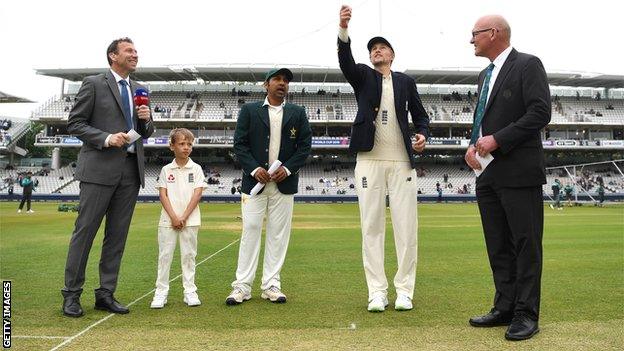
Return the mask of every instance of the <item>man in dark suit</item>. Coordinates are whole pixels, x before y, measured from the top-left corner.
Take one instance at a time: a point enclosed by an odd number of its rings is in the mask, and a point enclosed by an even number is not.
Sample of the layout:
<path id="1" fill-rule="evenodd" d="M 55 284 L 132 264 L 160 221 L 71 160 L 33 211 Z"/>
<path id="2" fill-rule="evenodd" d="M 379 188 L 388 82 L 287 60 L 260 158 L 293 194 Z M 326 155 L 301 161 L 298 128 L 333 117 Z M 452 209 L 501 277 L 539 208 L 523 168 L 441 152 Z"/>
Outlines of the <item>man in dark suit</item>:
<path id="1" fill-rule="evenodd" d="M 100 287 L 95 290 L 95 308 L 115 313 L 128 313 L 129 309 L 118 302 L 113 295 L 117 286 L 118 274 L 130 223 L 140 186 L 144 186 L 144 152 L 141 138 L 130 144 L 129 130 L 134 130 L 147 139 L 154 131 L 149 106 L 133 106 L 132 96 L 137 89 L 143 87 L 129 78 L 129 74 L 135 71 L 138 60 L 137 52 L 129 37 L 112 41 L 107 50 L 107 54 L 110 70 L 98 75 L 86 77 L 78 93 L 68 119 L 68 131 L 80 139 L 83 144 L 79 154 L 75 178 L 80 181 L 80 197 L 79 212 L 70 242 L 65 270 L 65 287 L 61 290 L 64 298 L 63 311 L 66 316 L 79 317 L 84 313 L 79 300 L 85 279 L 85 270 L 91 246 L 104 216 L 106 221 L 102 251 L 99 265 Z"/>
<path id="2" fill-rule="evenodd" d="M 476 56 L 486 57 L 492 62 L 479 76 L 478 103 L 475 113 L 470 145 L 465 156 L 466 162 L 477 172 L 476 192 L 490 264 L 493 274 L 495 287 L 494 306 L 486 315 L 470 318 L 470 325 L 477 327 L 489 327 L 501 325 L 509 325 L 505 335 L 508 340 L 521 340 L 530 338 L 538 332 L 542 262 L 543 208 L 542 185 L 546 183 L 543 150 L 539 131 L 549 123 L 551 116 L 551 103 L 547 78 L 543 65 L 537 57 L 517 51 L 510 46 L 511 31 L 508 23 L 500 16 L 486 16 L 478 20 L 473 28 L 471 42 L 474 46 Z"/>
<path id="3" fill-rule="evenodd" d="M 240 110 L 234 138 L 234 151 L 242 167 L 242 208 L 243 230 L 240 245 L 236 278 L 232 285 L 232 291 L 226 299 L 226 305 L 237 305 L 251 298 L 251 292 L 259 257 L 263 221 L 266 214 L 266 238 L 262 280 L 261 284 L 262 298 L 277 303 L 286 303 L 286 296 L 281 290 L 280 272 L 285 259 L 290 233 L 294 200 L 294 195 L 298 190 L 298 173 L 308 157 L 311 147 L 311 130 L 303 107 L 285 102 L 288 91 L 289 83 L 293 77 L 292 72 L 285 68 L 270 70 L 266 75 L 264 85 L 267 95 L 264 101 L 245 104 Z M 278 159 L 282 165 L 272 174 L 268 174 L 268 169 Z M 251 190 L 259 183 L 264 184 L 264 188 L 257 195 L 251 195 Z"/>
<path id="4" fill-rule="evenodd" d="M 384 37 L 374 37 L 368 43 L 369 58 L 375 69 L 363 64 L 356 64 L 352 55 L 349 36 L 347 30 L 352 11 L 349 6 L 341 6 L 338 40 L 338 55 L 340 67 L 345 77 L 354 89 L 358 110 L 352 127 L 349 150 L 357 153 L 357 162 L 355 170 L 356 186 L 359 204 L 363 241 L 363 262 L 368 288 L 368 310 L 372 312 L 382 312 L 388 304 L 387 293 L 388 284 L 384 269 L 384 250 L 386 198 L 388 193 L 398 262 L 398 269 L 394 279 L 397 296 L 395 303 L 395 310 L 409 310 L 413 308 L 412 301 L 415 282 L 417 254 L 417 211 L 416 156 L 414 152 L 423 152 L 428 134 L 429 119 L 421 102 L 414 79 L 404 74 L 390 71 L 395 55 L 394 49 Z M 408 111 L 412 117 L 415 140 L 413 144 L 408 115 Z"/>

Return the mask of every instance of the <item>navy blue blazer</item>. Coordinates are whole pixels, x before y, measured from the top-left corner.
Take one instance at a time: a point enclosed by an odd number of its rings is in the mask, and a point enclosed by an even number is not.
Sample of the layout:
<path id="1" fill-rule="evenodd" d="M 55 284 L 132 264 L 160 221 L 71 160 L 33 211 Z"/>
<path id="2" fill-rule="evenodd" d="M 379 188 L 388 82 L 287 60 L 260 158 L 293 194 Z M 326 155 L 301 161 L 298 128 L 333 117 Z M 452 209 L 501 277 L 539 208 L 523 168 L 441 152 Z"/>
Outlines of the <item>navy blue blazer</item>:
<path id="1" fill-rule="evenodd" d="M 349 148 L 350 152 L 371 151 L 374 145 L 375 127 L 374 122 L 379 110 L 382 91 L 382 74 L 364 64 L 356 64 L 353 58 L 350 46 L 351 42 L 346 43 L 338 39 L 338 55 L 341 71 L 354 90 L 358 108 L 357 114 L 352 126 Z M 392 78 L 394 94 L 395 110 L 405 146 L 412 168 L 416 168 L 416 156 L 412 148 L 411 135 L 407 113 L 411 114 L 415 132 L 429 138 L 429 118 L 423 106 L 417 90 L 416 83 L 414 79 L 402 73 L 392 72 Z"/>

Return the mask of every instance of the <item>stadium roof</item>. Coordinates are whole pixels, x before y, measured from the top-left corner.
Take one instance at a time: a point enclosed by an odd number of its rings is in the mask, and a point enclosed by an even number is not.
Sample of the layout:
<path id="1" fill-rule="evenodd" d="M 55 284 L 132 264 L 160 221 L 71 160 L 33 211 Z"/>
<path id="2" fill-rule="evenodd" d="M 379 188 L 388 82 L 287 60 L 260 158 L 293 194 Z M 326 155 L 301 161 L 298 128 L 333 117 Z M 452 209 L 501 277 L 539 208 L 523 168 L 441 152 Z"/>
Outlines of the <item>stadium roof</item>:
<path id="1" fill-rule="evenodd" d="M 264 80 L 264 74 L 270 69 L 275 68 L 275 65 L 188 65 L 184 66 L 140 67 L 132 75 L 133 79 L 146 82 L 172 81 L 196 81 L 200 79 L 207 82 L 216 81 L 241 82 L 259 82 Z M 548 73 L 549 84 L 557 86 L 587 87 L 606 88 L 624 88 L 624 75 L 612 75 L 592 73 L 565 72 Z M 450 69 L 416 70 L 409 69 L 403 72 L 415 78 L 418 84 L 423 84 L 476 85 L 479 70 L 461 69 Z M 322 83 L 347 83 L 339 68 L 306 66 L 282 65 L 291 68 L 294 75 L 293 82 Z M 71 68 L 67 69 L 37 69 L 36 74 L 60 78 L 72 81 L 80 81 L 87 76 L 103 72 L 108 68 Z"/>
<path id="2" fill-rule="evenodd" d="M 0 91 L 0 103 L 30 103 L 34 102 L 25 98 L 19 97 L 5 93 Z"/>

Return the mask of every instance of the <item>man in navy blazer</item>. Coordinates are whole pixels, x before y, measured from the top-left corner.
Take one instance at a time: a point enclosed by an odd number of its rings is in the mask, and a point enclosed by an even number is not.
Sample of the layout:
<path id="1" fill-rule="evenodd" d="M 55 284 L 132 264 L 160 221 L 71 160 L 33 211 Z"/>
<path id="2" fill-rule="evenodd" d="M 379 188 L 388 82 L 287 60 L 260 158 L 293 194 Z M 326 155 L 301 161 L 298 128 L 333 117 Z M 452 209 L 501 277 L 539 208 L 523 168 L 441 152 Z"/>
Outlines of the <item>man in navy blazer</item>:
<path id="1" fill-rule="evenodd" d="M 389 198 L 398 262 L 398 271 L 393 279 L 397 295 L 395 310 L 411 310 L 414 290 L 417 254 L 417 214 L 416 153 L 423 151 L 428 133 L 429 120 L 419 96 L 414 79 L 404 74 L 390 71 L 395 56 L 394 49 L 384 37 L 374 37 L 368 43 L 369 58 L 375 69 L 363 64 L 356 64 L 352 55 L 347 27 L 353 10 L 348 6 L 341 6 L 338 40 L 338 55 L 340 67 L 345 77 L 354 89 L 358 110 L 352 128 L 349 150 L 357 153 L 357 162 L 355 170 L 356 186 L 359 204 L 363 241 L 363 261 L 368 289 L 368 310 L 372 312 L 382 312 L 388 304 L 387 293 L 388 284 L 384 269 L 384 252 L 386 193 Z M 412 132 L 409 125 L 408 111 L 411 115 L 416 142 L 412 143 Z"/>
<path id="2" fill-rule="evenodd" d="M 538 57 L 516 51 L 510 44 L 511 30 L 506 20 L 500 16 L 485 16 L 478 20 L 473 29 L 471 42 L 475 49 L 475 55 L 488 58 L 491 64 L 479 74 L 478 103 L 475 113 L 471 141 L 465 156 L 466 162 L 477 172 L 476 192 L 495 289 L 494 306 L 488 314 L 469 319 L 470 325 L 477 327 L 489 327 L 501 325 L 509 325 L 505 335 L 508 340 L 522 340 L 530 338 L 538 332 L 542 262 L 543 210 L 542 184 L 546 183 L 543 150 L 539 131 L 549 123 L 551 116 L 551 103 L 548 82 L 544 67 Z"/>

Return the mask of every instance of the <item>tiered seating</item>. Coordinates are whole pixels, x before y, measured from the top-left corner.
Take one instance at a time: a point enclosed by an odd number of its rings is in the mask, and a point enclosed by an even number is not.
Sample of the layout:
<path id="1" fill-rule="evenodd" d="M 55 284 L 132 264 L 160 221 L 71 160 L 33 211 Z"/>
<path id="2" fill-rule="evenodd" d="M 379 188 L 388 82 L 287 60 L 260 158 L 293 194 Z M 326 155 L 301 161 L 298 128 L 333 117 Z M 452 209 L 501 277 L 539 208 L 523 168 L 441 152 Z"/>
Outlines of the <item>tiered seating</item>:
<path id="1" fill-rule="evenodd" d="M 6 148 L 10 148 L 14 145 L 28 132 L 30 125 L 30 121 L 26 119 L 13 118 L 0 116 L 0 120 L 10 120 L 11 126 L 7 131 L 3 129 L 1 134 L 0 141 L 0 147 Z"/>
<path id="2" fill-rule="evenodd" d="M 355 195 L 355 187 L 354 170 L 353 166 L 345 165 L 308 164 L 300 171 L 299 194 L 304 195 Z"/>
<path id="3" fill-rule="evenodd" d="M 624 124 L 624 100 L 598 100 L 587 98 L 581 98 L 577 99 L 573 97 L 561 97 L 559 99 L 561 106 L 561 111 L 557 111 L 557 103 L 553 100 L 553 117 L 556 116 L 558 120 L 552 120 L 556 122 L 577 123 L 582 122 L 586 122 L 604 124 Z M 613 108 L 607 109 L 608 105 Z"/>
<path id="4" fill-rule="evenodd" d="M 5 171 L 7 170 L 0 171 L 0 176 L 3 180 L 10 178 L 16 181 L 19 175 L 29 171 L 33 173 L 32 177 L 33 181 L 37 180 L 38 184 L 34 190 L 35 194 L 51 194 L 64 185 L 73 181 L 73 176 L 74 168 L 71 166 L 67 166 L 57 170 L 47 172 L 47 175 L 43 174 L 44 172 L 41 167 L 21 167 L 17 170 Z M 14 183 L 14 194 L 22 194 L 22 189 L 18 183 Z M 6 189 L 9 183 L 3 182 L 2 189 Z"/>
<path id="5" fill-rule="evenodd" d="M 33 173 L 33 177 L 31 178 L 35 179 L 39 176 L 34 175 L 41 171 L 41 167 L 20 167 L 10 170 L 6 170 L 4 169 L 0 170 L 0 191 L 6 191 L 10 184 L 13 184 L 13 190 L 15 194 L 22 194 L 22 189 L 18 182 L 19 175 L 29 172 Z"/>
<path id="6" fill-rule="evenodd" d="M 162 112 L 154 112 L 156 119 L 171 118 L 206 120 L 236 120 L 240 109 L 240 101 L 250 102 L 264 99 L 264 93 L 257 91 L 248 92 L 248 95 L 240 96 L 229 91 L 194 92 L 178 91 L 156 91 L 151 94 L 151 104 L 154 109 L 157 105 Z M 559 97 L 557 101 L 553 100 L 552 111 L 552 123 L 577 123 L 624 124 L 624 100 L 596 100 L 587 98 Z M 304 107 L 311 121 L 342 120 L 353 120 L 357 111 L 357 104 L 353 93 L 337 93 L 331 90 L 322 95 L 313 90 L 302 95 L 300 91 L 291 90 L 288 101 Z M 443 98 L 450 95 L 436 94 L 432 95 L 421 95 L 422 102 L 432 121 L 464 123 L 471 123 L 476 102 L 474 98 L 468 99 L 466 95 L 461 95 L 462 100 Z M 63 98 L 54 98 L 32 114 L 35 119 L 48 118 L 66 119 L 73 103 L 74 96 Z M 197 100 L 188 97 L 197 94 Z M 610 104 L 614 109 L 606 109 Z"/>
<path id="7" fill-rule="evenodd" d="M 68 95 L 64 97 L 57 96 L 52 98 L 46 102 L 31 114 L 34 119 L 54 119 L 58 120 L 67 119 L 70 111 L 73 106 L 75 95 Z"/>
<path id="8" fill-rule="evenodd" d="M 325 195 L 356 195 L 355 187 L 354 164 L 337 164 L 319 163 L 314 161 L 300 170 L 299 194 L 320 196 Z M 468 194 L 475 195 L 475 177 L 473 171 L 462 165 L 449 165 L 425 164 L 417 166 L 417 186 L 421 193 L 427 195 L 436 195 L 436 184 L 439 183 L 443 190 L 443 195 L 454 195 L 464 193 L 464 184 L 468 189 Z M 577 192 L 582 193 L 580 189 L 581 177 L 585 187 L 592 195 L 596 192 L 598 175 L 603 178 L 607 193 L 624 193 L 624 180 L 616 169 L 610 165 L 583 167 L 584 176 L 580 173 L 581 169 L 577 167 Z M 203 195 L 230 195 L 232 186 L 236 188 L 240 186 L 241 170 L 235 168 L 230 164 L 207 164 L 199 162 L 204 167 L 206 179 L 211 177 L 218 180 L 219 184 L 209 184 Z M 36 191 L 40 194 L 48 194 L 62 187 L 58 193 L 78 195 L 79 191 L 79 182 L 73 180 L 73 170 L 72 166 L 66 166 L 45 176 L 33 176 L 40 181 Z M 147 165 L 145 173 L 146 186 L 140 190 L 140 195 L 159 195 L 156 187 L 157 179 L 163 165 Z M 543 187 L 545 194 L 552 194 L 551 186 L 555 178 L 559 179 L 565 184 L 571 181 L 562 170 L 548 171 L 547 182 Z M 4 179 L 10 177 L 16 179 L 18 173 L 29 171 L 36 173 L 42 168 L 22 168 L 12 171 L 0 171 L 0 177 Z M 21 194 L 22 190 L 18 185 L 14 183 L 14 193 Z M 7 184 L 3 183 L 1 190 L 6 191 Z M 445 182 L 444 174 L 449 175 Z"/>

